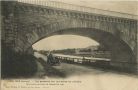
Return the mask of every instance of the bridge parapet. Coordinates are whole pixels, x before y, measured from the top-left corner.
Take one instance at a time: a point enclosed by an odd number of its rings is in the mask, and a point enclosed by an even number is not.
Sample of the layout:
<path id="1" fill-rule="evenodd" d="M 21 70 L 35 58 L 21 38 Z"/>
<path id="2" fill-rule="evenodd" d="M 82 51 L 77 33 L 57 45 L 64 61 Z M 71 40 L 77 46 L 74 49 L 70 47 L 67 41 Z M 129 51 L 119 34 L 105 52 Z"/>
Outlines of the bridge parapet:
<path id="1" fill-rule="evenodd" d="M 50 1 L 40 1 L 36 0 L 32 2 L 31 0 L 30 1 L 26 0 L 19 0 L 19 2 L 28 3 L 36 5 L 37 4 L 38 5 L 52 7 L 61 9 L 70 10 L 82 12 L 86 13 L 90 13 L 102 15 L 106 15 L 120 18 L 136 19 L 138 20 L 138 16 L 136 15 L 129 14 L 125 13 L 123 13 L 112 11 L 105 10 L 94 8 L 83 6 L 76 5 L 64 3 L 65 2 Z"/>
<path id="2" fill-rule="evenodd" d="M 19 3 L 15 6 L 15 8 L 17 12 L 22 14 L 29 13 L 40 14 L 40 16 L 45 15 L 48 17 L 51 17 L 52 14 L 52 17 L 58 17 L 60 16 L 66 18 L 71 18 L 80 19 L 87 20 L 98 21 L 107 22 L 116 23 L 127 24 L 135 27 L 137 22 L 138 22 L 137 19 L 127 18 L 116 17 L 108 15 L 92 13 L 85 13 L 80 11 L 70 10 L 55 8 L 43 6 L 35 5 L 31 4 Z"/>

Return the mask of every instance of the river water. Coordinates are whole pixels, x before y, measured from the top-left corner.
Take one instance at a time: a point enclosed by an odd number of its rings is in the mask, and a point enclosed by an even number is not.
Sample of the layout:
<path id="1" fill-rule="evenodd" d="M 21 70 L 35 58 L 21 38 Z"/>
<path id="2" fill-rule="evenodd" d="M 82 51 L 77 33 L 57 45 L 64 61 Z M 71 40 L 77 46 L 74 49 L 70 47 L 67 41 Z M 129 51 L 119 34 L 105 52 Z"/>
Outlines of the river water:
<path id="1" fill-rule="evenodd" d="M 66 80 L 71 81 L 69 80 L 78 81 L 82 82 L 78 84 L 67 84 L 63 86 L 65 87 L 69 87 L 65 89 L 68 90 L 138 90 L 138 76 L 136 75 L 129 74 L 125 73 L 116 72 L 112 71 L 109 71 L 98 69 L 93 68 L 89 66 L 78 65 L 74 64 L 60 63 L 62 64 L 58 66 L 54 66 L 52 67 L 62 72 L 66 75 L 66 78 L 49 77 L 45 76 L 45 79 L 56 80 Z M 38 53 L 35 53 L 35 56 L 43 58 L 46 60 L 46 56 L 43 55 Z M 59 89 L 59 87 L 55 87 L 55 89 Z"/>

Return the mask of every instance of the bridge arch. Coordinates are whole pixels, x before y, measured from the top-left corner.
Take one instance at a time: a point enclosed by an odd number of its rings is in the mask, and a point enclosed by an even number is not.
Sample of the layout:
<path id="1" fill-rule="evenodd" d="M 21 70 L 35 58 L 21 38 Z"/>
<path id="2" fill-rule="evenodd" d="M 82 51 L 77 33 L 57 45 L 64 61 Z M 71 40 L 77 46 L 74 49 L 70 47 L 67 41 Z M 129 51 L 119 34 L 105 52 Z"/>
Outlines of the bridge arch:
<path id="1" fill-rule="evenodd" d="M 105 32 L 112 34 L 114 37 L 119 38 L 125 42 L 127 44 L 128 44 L 129 47 L 131 47 L 125 38 L 124 38 L 120 36 L 124 34 L 121 30 L 121 29 L 116 28 L 119 27 L 120 24 L 118 23 L 113 24 L 113 25 L 106 22 L 93 21 L 81 20 L 68 19 L 63 21 L 52 23 L 53 24 L 41 25 L 33 26 L 33 28 L 27 28 L 29 29 L 24 32 L 26 33 L 21 32 L 23 31 L 19 32 L 19 34 L 24 34 L 22 35 L 18 38 L 23 37 L 27 39 L 27 40 L 30 44 L 36 42 L 38 39 L 39 38 L 47 36 L 51 34 L 52 33 L 63 30 L 65 31 L 66 30 L 72 29 L 76 30 L 83 29 L 90 29 L 94 31 L 97 31 L 95 30 Z M 126 35 L 125 37 L 127 37 Z M 22 41 L 21 39 L 20 41 Z M 135 38 L 135 35 L 134 36 Z"/>
<path id="2" fill-rule="evenodd" d="M 65 19 L 65 20 L 51 24 L 44 26 L 35 26 L 33 30 L 28 30 L 28 32 L 24 33 L 23 35 L 21 31 L 21 35 L 22 34 L 19 38 L 20 39 L 19 42 L 17 42 L 19 46 L 16 48 L 20 47 L 18 48 L 22 47 L 22 50 L 25 51 L 33 44 L 41 39 L 52 35 L 59 34 L 75 34 L 79 35 L 84 36 L 95 39 L 97 41 L 101 44 L 102 44 L 108 48 L 112 51 L 113 51 L 114 55 L 118 55 L 113 57 L 114 58 L 118 58 L 116 57 L 120 54 L 120 57 L 126 61 L 126 57 L 128 60 L 129 61 L 134 60 L 134 54 L 135 54 L 132 49 L 128 43 L 125 39 L 121 37 L 122 32 L 118 29 L 116 28 L 120 25 L 118 24 L 114 24 L 109 26 L 107 22 L 91 21 L 83 20 Z M 123 53 L 120 53 L 121 51 Z M 23 44 L 20 44 L 21 43 Z"/>
<path id="3" fill-rule="evenodd" d="M 95 30 L 91 28 L 69 28 L 67 29 L 62 29 L 57 31 L 44 36 L 40 38 L 36 41 L 33 43 L 32 44 L 32 45 L 42 39 L 50 36 L 57 35 L 66 35 L 64 34 L 73 35 L 78 35 L 86 37 L 88 37 L 95 40 L 95 41 L 99 42 L 99 44 L 106 46 L 104 47 L 110 50 L 111 52 L 111 63 L 113 66 L 122 67 L 122 66 L 128 69 L 130 66 L 135 68 L 134 65 L 136 63 L 135 59 L 136 61 L 134 54 L 132 50 L 124 41 L 119 38 L 108 32 L 103 31 L 99 30 Z"/>
<path id="4" fill-rule="evenodd" d="M 75 20 L 69 20 L 67 21 L 59 22 L 45 26 L 41 27 L 42 26 L 37 27 L 33 30 L 26 33 L 20 37 L 18 37 L 23 39 L 18 41 L 20 42 L 17 43 L 23 42 L 21 41 L 25 42 L 23 45 L 23 43 L 18 47 L 23 47 L 23 51 L 26 52 L 28 49 L 30 47 L 35 43 L 40 40 L 47 37 L 54 35 L 60 35 L 64 34 L 77 35 L 88 37 L 93 39 L 103 45 L 110 50 L 111 50 L 111 63 L 113 66 L 122 67 L 122 66 L 125 67 L 129 68 L 130 67 L 134 67 L 134 64 L 136 64 L 136 58 L 132 49 L 120 36 L 121 31 L 116 30 L 116 28 L 112 28 L 112 30 L 109 25 L 103 25 L 103 23 L 96 22 L 80 21 L 82 22 Z"/>
<path id="5" fill-rule="evenodd" d="M 96 37 L 100 38 L 104 38 L 108 36 L 109 33 L 110 35 L 110 37 L 106 39 L 112 39 L 110 40 L 116 42 L 112 37 L 117 38 L 115 39 L 119 41 L 118 42 L 122 42 L 126 44 L 128 47 L 129 50 L 130 48 L 134 54 L 132 47 L 131 49 L 131 47 L 131 46 L 125 38 L 124 38 L 120 36 L 124 33 L 116 27 L 119 27 L 119 24 L 116 24 L 116 23 L 113 25 L 106 22 L 91 21 L 81 20 L 68 19 L 66 20 L 46 25 L 47 26 L 34 26 L 33 30 L 29 30 L 25 33 L 23 34 L 22 32 L 20 33 L 24 35 L 22 35 L 18 38 L 20 39 L 20 37 L 23 38 L 23 39 L 19 40 L 19 43 L 23 40 L 27 41 L 27 42 L 22 49 L 24 50 L 22 51 L 26 51 L 28 47 L 29 47 L 34 43 L 42 38 L 49 36 L 53 34 L 56 34 L 57 31 L 59 34 L 62 34 L 62 32 L 66 32 L 72 31 L 70 32 L 71 34 L 73 34 L 75 33 L 77 34 L 81 34 L 81 33 L 76 33 L 76 32 L 84 32 L 82 33 L 82 36 L 86 36 L 91 38 L 91 37 L 95 39 L 97 39 Z M 104 44 L 109 44 L 109 42 L 101 42 Z M 99 41 L 101 40 L 99 39 L 100 40 L 95 40 L 99 42 L 100 42 L 104 40 Z M 87 32 L 86 35 L 84 35 L 83 34 L 85 34 L 85 32 Z M 136 45 L 134 42 L 134 46 Z M 17 44 L 19 45 L 21 44 L 19 44 Z M 72 33 L 71 32 L 74 32 Z M 99 33 L 100 32 L 102 33 Z"/>
<path id="6" fill-rule="evenodd" d="M 113 35 L 111 33 L 99 30 L 95 30 L 91 28 L 71 28 L 67 29 L 66 30 L 64 29 L 51 33 L 48 35 L 46 35 L 40 38 L 33 43 L 32 44 L 32 45 L 42 39 L 50 36 L 59 35 L 78 35 L 86 37 L 93 39 L 98 42 L 102 45 L 106 46 L 104 47 L 106 48 L 112 52 L 112 59 L 115 59 L 120 60 L 121 58 L 121 61 L 125 61 L 124 62 L 128 60 L 128 62 L 135 62 L 134 59 L 134 54 L 130 47 L 122 40 L 120 38 L 116 37 Z"/>

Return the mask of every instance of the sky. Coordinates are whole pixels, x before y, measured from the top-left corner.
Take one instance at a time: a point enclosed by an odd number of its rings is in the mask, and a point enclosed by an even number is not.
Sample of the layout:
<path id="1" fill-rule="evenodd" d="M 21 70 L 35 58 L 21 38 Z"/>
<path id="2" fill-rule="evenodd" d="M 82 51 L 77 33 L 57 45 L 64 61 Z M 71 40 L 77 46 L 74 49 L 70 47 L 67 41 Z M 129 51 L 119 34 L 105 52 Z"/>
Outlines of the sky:
<path id="1" fill-rule="evenodd" d="M 56 36 L 51 36 L 47 38 L 45 38 L 39 41 L 33 45 L 33 48 L 37 50 L 56 50 L 60 49 L 75 48 L 84 48 L 92 45 L 94 46 L 99 45 L 99 43 L 95 41 L 94 40 L 87 37 L 80 36 L 74 35 L 54 35 Z"/>
<path id="2" fill-rule="evenodd" d="M 71 4 L 79 5 L 89 7 L 101 9 L 106 10 L 115 11 L 125 13 L 131 14 L 138 15 L 138 1 L 126 0 L 128 1 L 120 0 L 122 1 L 116 0 L 103 0 L 105 1 L 101 0 L 39 0 L 39 2 L 35 0 L 29 0 L 25 0 L 25 1 L 30 3 L 30 2 L 30 1 L 32 1 L 31 3 L 35 3 L 36 1 L 38 5 L 39 3 L 43 2 L 50 1 L 56 1 L 63 2 Z M 74 48 L 82 48 L 92 45 L 100 45 L 97 42 L 89 38 L 80 36 L 70 35 L 64 35 L 60 36 L 53 36 L 46 38 L 42 40 L 41 40 L 33 45 L 33 48 L 37 50 L 52 50 L 57 49 Z"/>

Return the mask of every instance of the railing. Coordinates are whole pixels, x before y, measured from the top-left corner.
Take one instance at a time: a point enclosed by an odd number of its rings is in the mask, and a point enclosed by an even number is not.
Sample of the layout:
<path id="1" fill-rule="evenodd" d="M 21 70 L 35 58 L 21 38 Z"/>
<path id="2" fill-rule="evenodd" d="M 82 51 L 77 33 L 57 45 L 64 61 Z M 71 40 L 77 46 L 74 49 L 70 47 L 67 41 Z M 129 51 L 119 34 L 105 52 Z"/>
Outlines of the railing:
<path id="1" fill-rule="evenodd" d="M 77 5 L 69 4 L 63 2 L 51 1 L 46 1 L 42 0 L 44 1 L 40 0 L 18 0 L 18 2 L 28 3 L 33 4 L 45 6 L 57 8 L 71 10 L 83 12 L 89 13 L 93 13 L 102 15 L 106 15 L 111 16 L 120 17 L 132 19 L 138 19 L 138 16 L 136 15 L 129 14 L 125 13 L 116 12 L 112 11 L 104 10 L 93 8 L 82 6 Z"/>

